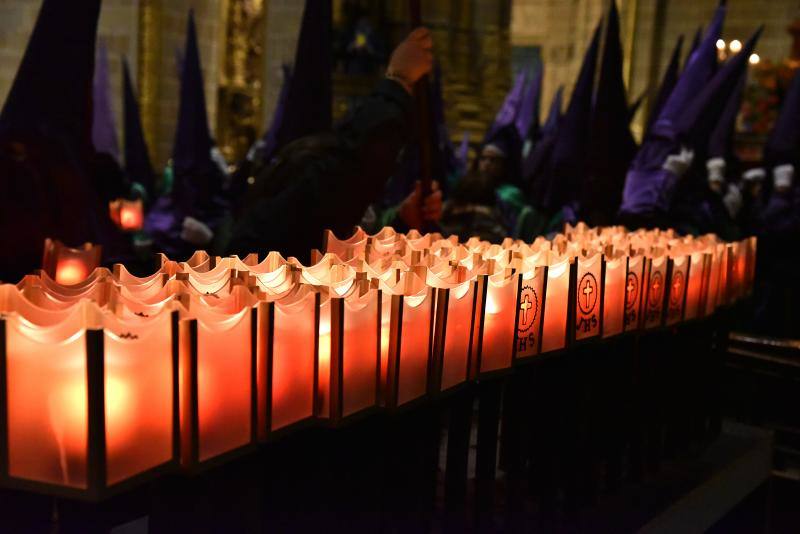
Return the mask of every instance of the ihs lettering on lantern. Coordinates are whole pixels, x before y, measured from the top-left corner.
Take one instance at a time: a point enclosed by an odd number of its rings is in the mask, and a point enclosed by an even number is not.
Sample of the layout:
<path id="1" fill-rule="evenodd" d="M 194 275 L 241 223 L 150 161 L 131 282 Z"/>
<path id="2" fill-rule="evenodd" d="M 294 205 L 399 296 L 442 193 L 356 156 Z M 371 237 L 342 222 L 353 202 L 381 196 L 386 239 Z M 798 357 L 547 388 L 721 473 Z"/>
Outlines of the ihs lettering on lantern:
<path id="1" fill-rule="evenodd" d="M 520 297 L 517 326 L 517 343 L 516 352 L 518 357 L 529 356 L 535 354 L 538 349 L 538 333 L 537 322 L 539 307 L 538 293 L 534 288 L 528 285 L 524 285 L 520 293 Z"/>
<path id="2" fill-rule="evenodd" d="M 576 338 L 580 339 L 599 334 L 599 320 L 597 312 L 600 293 L 597 280 L 591 272 L 586 272 L 580 279 L 577 288 L 577 309 L 575 329 Z"/>

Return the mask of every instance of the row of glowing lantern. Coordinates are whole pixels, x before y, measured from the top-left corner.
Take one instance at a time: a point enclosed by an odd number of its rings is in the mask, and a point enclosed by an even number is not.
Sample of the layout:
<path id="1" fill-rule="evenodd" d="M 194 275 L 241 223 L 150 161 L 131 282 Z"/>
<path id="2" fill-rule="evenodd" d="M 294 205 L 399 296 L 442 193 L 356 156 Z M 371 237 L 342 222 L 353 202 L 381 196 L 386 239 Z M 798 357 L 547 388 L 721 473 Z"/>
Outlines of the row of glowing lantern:
<path id="1" fill-rule="evenodd" d="M 497 246 L 473 239 L 465 243 L 435 234 L 399 234 L 388 228 L 373 236 L 359 230 L 343 241 L 328 233 L 325 253 L 315 252 L 310 267 L 272 252 L 259 263 L 257 256 L 213 258 L 200 251 L 184 263 L 162 257 L 159 271 L 140 279 L 118 264 L 112 271 L 95 266 L 99 255 L 90 247 L 71 249 L 50 241 L 45 271 L 0 288 L 0 474 L 9 486 L 96 499 L 166 470 L 195 470 L 215 464 L 309 422 L 337 424 L 381 408 L 396 409 L 511 369 L 543 353 L 552 353 L 586 341 L 703 318 L 749 292 L 754 273 L 755 239 L 725 244 L 713 236 L 680 239 L 669 232 L 627 232 L 619 228 L 590 229 L 579 225 L 550 240 L 540 238 L 530 244 L 509 240 Z"/>

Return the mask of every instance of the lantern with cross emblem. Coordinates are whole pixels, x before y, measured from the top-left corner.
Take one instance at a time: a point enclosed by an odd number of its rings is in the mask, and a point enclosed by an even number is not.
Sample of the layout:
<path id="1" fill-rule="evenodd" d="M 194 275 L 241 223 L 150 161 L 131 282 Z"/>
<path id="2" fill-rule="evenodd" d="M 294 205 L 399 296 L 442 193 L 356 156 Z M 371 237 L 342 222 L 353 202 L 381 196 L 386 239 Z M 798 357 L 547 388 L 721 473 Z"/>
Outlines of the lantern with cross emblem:
<path id="1" fill-rule="evenodd" d="M 638 330 L 641 324 L 641 310 L 643 300 L 642 281 L 644 278 L 646 263 L 646 258 L 642 255 L 634 255 L 628 257 L 627 262 L 625 288 L 625 301 L 624 332 L 628 332 Z"/>
<path id="2" fill-rule="evenodd" d="M 571 267 L 572 271 L 574 293 L 573 308 L 573 328 L 572 333 L 574 341 L 581 341 L 599 336 L 602 329 L 602 288 L 604 267 L 602 254 L 596 253 L 588 257 L 578 256 Z"/>
<path id="3" fill-rule="evenodd" d="M 662 251 L 646 258 L 646 280 L 643 310 L 644 328 L 649 329 L 659 327 L 663 324 L 664 301 L 666 293 L 668 256 Z"/>
<path id="4" fill-rule="evenodd" d="M 516 362 L 521 362 L 539 353 L 542 337 L 542 319 L 546 295 L 546 286 L 548 267 L 540 265 L 523 270 L 519 299 L 517 318 L 517 325 L 514 354 Z"/>

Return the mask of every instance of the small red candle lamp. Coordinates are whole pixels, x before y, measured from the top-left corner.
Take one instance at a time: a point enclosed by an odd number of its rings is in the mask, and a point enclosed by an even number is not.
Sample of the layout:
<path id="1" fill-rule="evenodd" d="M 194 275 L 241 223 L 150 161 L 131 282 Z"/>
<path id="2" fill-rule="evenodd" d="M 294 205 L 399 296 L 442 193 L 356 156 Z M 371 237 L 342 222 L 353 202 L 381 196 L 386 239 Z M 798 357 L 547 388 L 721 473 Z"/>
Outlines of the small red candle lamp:
<path id="1" fill-rule="evenodd" d="M 603 287 L 604 267 L 602 254 L 597 253 L 588 257 L 578 256 L 571 267 L 572 273 L 571 287 L 573 292 L 572 302 L 573 318 L 573 326 L 572 333 L 574 341 L 582 341 L 599 336 L 602 331 L 603 303 Z"/>
<path id="2" fill-rule="evenodd" d="M 494 262 L 489 261 L 489 274 L 478 275 L 477 299 L 475 308 L 476 312 L 474 323 L 474 347 L 470 369 L 471 378 L 483 377 L 510 370 L 513 359 L 517 321 L 518 301 L 521 285 L 521 276 L 518 271 L 508 268 L 493 268 Z"/>
<path id="3" fill-rule="evenodd" d="M 700 315 L 704 287 L 708 285 L 705 283 L 710 267 L 710 254 L 700 250 L 696 250 L 689 255 L 688 278 L 686 288 L 686 300 L 684 310 L 684 320 L 688 321 L 697 319 Z"/>
<path id="4" fill-rule="evenodd" d="M 664 303 L 667 292 L 667 278 L 668 256 L 662 252 L 657 255 L 646 258 L 646 279 L 643 309 L 644 328 L 648 329 L 652 328 L 659 327 L 663 324 Z"/>
<path id="5" fill-rule="evenodd" d="M 549 352 L 565 348 L 567 341 L 567 335 L 568 313 L 570 297 L 570 266 L 571 262 L 569 257 L 552 258 L 547 271 L 546 288 L 546 299 L 543 306 L 541 353 Z"/>
<path id="6" fill-rule="evenodd" d="M 144 217 L 143 212 L 143 204 L 141 199 L 131 200 L 121 198 L 109 202 L 109 213 L 110 217 L 117 227 L 126 232 L 135 232 L 142 229 Z"/>
<path id="7" fill-rule="evenodd" d="M 88 243 L 79 248 L 66 247 L 61 241 L 49 239 L 45 240 L 43 260 L 43 271 L 60 285 L 73 285 L 78 284 L 85 280 L 100 264 L 102 250 L 101 246 Z"/>
<path id="8" fill-rule="evenodd" d="M 331 290 L 322 305 L 319 332 L 318 378 L 318 392 L 317 415 L 333 424 L 338 424 L 349 418 L 364 414 L 378 406 L 378 383 L 380 371 L 380 328 L 381 294 L 377 288 L 372 288 L 366 279 L 357 279 L 343 295 Z"/>
<path id="9" fill-rule="evenodd" d="M 201 304 L 197 297 L 191 297 L 189 307 L 180 323 L 181 463 L 184 469 L 194 470 L 211 463 L 219 463 L 246 450 L 255 444 L 256 432 L 257 401 L 255 377 L 256 345 L 253 325 L 257 319 L 255 309 L 246 305 L 236 313 Z"/>
<path id="10" fill-rule="evenodd" d="M 634 331 L 639 329 L 641 324 L 641 310 L 644 299 L 643 282 L 647 261 L 643 255 L 637 255 L 633 256 L 629 256 L 627 262 L 625 288 L 625 301 L 624 332 Z"/>
<path id="11" fill-rule="evenodd" d="M 2 373 L 0 429 L 0 464 L 5 483 L 14 487 L 82 499 L 99 500 L 177 466 L 178 438 L 177 354 L 172 341 L 176 331 L 177 316 L 169 312 L 147 319 L 122 321 L 109 314 L 103 314 L 91 303 L 83 300 L 62 322 L 47 326 L 36 325 L 18 314 L 9 314 L 0 324 L 5 344 L 0 356 Z"/>
<path id="12" fill-rule="evenodd" d="M 672 326 L 683 320 L 686 300 L 691 261 L 689 255 L 680 254 L 669 258 L 668 269 L 668 275 L 669 285 L 667 290 L 666 305 L 666 314 L 665 325 Z"/>
<path id="13" fill-rule="evenodd" d="M 393 279 L 380 282 L 379 287 L 389 303 L 389 332 L 384 391 L 384 405 L 390 409 L 394 409 L 424 398 L 428 392 L 429 364 L 431 358 L 434 316 L 434 290 L 426 284 L 426 268 L 420 267 L 406 272 L 396 271 Z"/>
<path id="14" fill-rule="evenodd" d="M 434 343 L 430 384 L 430 393 L 435 394 L 454 391 L 457 387 L 466 383 L 468 376 L 474 317 L 473 310 L 477 288 L 477 283 L 471 273 L 463 266 L 452 263 L 442 263 L 428 272 L 428 284 L 436 290 L 436 313 L 434 331 Z"/>
<path id="15" fill-rule="evenodd" d="M 258 303 L 257 346 L 257 378 L 259 398 L 258 426 L 259 438 L 263 440 L 271 436 L 311 422 L 317 413 L 318 369 L 317 362 L 320 316 L 320 293 L 307 284 L 295 284 L 289 292 L 276 295 L 267 294 L 267 301 Z"/>
<path id="16" fill-rule="evenodd" d="M 522 279 L 519 293 L 514 352 L 515 362 L 522 362 L 539 353 L 542 340 L 542 318 L 545 305 L 548 273 L 548 266 L 536 265 L 523 270 L 521 274 Z"/>
<path id="17" fill-rule="evenodd" d="M 618 253 L 611 256 L 606 256 L 604 260 L 605 269 L 603 291 L 603 309 L 602 330 L 604 338 L 615 336 L 623 332 L 626 303 L 627 258 L 624 254 Z"/>

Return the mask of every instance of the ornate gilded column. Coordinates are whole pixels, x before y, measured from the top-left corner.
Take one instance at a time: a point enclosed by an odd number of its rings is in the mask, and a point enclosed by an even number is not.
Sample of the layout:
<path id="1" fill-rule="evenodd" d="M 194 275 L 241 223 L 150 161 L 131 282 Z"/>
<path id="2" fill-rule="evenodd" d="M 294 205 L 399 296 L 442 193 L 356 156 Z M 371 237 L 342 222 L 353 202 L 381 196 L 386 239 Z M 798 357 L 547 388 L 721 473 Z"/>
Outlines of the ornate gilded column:
<path id="1" fill-rule="evenodd" d="M 222 7 L 223 18 L 221 64 L 217 97 L 217 142 L 229 162 L 239 161 L 243 157 L 253 142 L 261 132 L 263 70 L 264 56 L 263 37 L 265 29 L 265 0 L 224 0 Z"/>
<path id="2" fill-rule="evenodd" d="M 158 144 L 158 121 L 159 69 L 162 51 L 162 41 L 160 31 L 162 26 L 161 22 L 162 12 L 161 0 L 142 0 L 139 11 L 138 31 L 139 35 L 138 44 L 137 81 L 143 127 L 147 143 L 152 152 Z"/>

